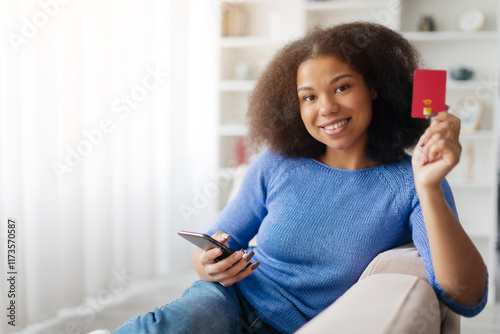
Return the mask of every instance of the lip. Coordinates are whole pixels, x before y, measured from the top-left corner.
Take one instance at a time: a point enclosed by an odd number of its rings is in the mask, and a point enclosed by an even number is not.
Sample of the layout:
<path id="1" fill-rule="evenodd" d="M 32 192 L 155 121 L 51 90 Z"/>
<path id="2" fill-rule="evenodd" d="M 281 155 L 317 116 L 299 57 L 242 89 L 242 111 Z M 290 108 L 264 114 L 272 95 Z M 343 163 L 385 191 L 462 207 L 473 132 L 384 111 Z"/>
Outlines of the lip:
<path id="1" fill-rule="evenodd" d="M 331 121 L 323 124 L 318 127 L 323 128 L 330 125 L 341 122 L 345 120 L 349 120 L 352 118 L 350 117 L 344 117 L 346 118 L 336 119 Z"/>
<path id="2" fill-rule="evenodd" d="M 329 136 L 332 136 L 337 135 L 344 131 L 347 126 L 348 125 L 351 118 L 352 117 L 345 117 L 347 118 L 338 119 L 325 123 L 321 125 L 320 126 L 321 131 L 325 134 Z M 335 129 L 325 129 L 325 127 L 334 124 L 341 122 L 347 120 L 347 122 L 343 125 Z"/>

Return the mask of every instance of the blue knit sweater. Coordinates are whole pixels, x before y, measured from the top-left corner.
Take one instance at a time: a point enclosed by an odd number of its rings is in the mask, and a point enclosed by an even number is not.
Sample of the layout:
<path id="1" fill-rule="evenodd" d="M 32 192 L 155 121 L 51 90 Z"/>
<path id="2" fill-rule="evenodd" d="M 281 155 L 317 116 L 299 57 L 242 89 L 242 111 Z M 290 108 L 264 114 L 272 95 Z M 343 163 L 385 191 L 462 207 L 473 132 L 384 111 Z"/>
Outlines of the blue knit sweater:
<path id="1" fill-rule="evenodd" d="M 247 171 L 238 194 L 225 208 L 213 226 L 207 233 L 212 234 L 220 230 L 231 235 L 229 245 L 232 250 L 247 249 L 249 241 L 257 234 L 258 247 L 249 249 L 256 251 L 253 260 L 262 262 L 254 273 L 237 283 L 242 293 L 264 321 L 283 333 L 292 333 L 331 304 L 357 282 L 361 274 L 374 257 L 381 252 L 413 241 L 424 260 L 429 281 L 440 299 L 453 311 L 464 316 L 474 316 L 485 307 L 487 292 L 479 304 L 473 307 L 466 307 L 455 302 L 442 290 L 435 278 L 426 230 L 414 183 L 410 157 L 406 157 L 398 163 L 359 170 L 346 170 L 336 169 L 309 158 L 286 158 L 266 150 L 253 161 Z M 455 205 L 449 185 L 445 180 L 442 185 L 446 199 L 456 215 Z"/>

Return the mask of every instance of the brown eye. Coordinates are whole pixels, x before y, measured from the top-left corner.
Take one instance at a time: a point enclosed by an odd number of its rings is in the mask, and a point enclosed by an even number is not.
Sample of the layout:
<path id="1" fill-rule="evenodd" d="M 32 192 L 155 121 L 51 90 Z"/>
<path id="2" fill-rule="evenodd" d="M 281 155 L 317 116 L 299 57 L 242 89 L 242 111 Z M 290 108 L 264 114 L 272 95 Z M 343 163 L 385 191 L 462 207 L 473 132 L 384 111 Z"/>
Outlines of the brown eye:
<path id="1" fill-rule="evenodd" d="M 312 95 L 307 95 L 303 97 L 303 100 L 307 102 L 308 102 L 312 101 L 316 99 L 316 96 Z"/>
<path id="2" fill-rule="evenodd" d="M 337 87 L 335 91 L 335 93 L 339 93 L 344 91 L 350 87 L 347 85 L 342 85 L 338 87 Z"/>

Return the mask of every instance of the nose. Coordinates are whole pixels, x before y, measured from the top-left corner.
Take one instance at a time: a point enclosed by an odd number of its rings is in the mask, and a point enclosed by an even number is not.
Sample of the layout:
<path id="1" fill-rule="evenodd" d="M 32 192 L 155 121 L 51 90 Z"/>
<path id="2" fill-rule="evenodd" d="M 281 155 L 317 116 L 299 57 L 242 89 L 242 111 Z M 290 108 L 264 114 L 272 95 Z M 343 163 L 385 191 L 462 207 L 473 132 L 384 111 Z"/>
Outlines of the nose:
<path id="1" fill-rule="evenodd" d="M 330 96 L 326 94 L 320 97 L 319 110 L 320 115 L 325 116 L 327 116 L 337 112 L 340 110 L 340 107 L 333 97 Z"/>

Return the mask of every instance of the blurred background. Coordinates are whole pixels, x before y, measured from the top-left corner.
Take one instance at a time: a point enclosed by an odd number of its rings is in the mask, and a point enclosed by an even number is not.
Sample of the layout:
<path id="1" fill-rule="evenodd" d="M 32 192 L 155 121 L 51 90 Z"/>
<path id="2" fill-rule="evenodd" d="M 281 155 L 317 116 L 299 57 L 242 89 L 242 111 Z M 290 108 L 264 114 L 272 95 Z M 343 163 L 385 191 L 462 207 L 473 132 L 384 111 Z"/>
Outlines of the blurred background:
<path id="1" fill-rule="evenodd" d="M 490 272 L 490 306 L 495 307 L 495 289 L 498 282 L 498 137 L 500 33 L 498 26 L 499 3 L 495 0 L 337 0 L 317 1 L 295 0 L 187 0 L 183 1 L 161 0 L 0 0 L 0 190 L 1 304 L 0 333 L 85 333 L 98 328 L 114 329 L 130 317 L 165 304 L 179 296 L 196 277 L 191 267 L 191 245 L 177 235 L 177 230 L 206 231 L 231 196 L 233 185 L 253 155 L 246 141 L 245 114 L 248 94 L 275 50 L 317 25 L 328 25 L 360 19 L 377 22 L 402 32 L 422 53 L 423 67 L 448 70 L 447 103 L 462 120 L 462 160 L 449 177 L 463 225 L 481 252 Z M 475 333 L 500 332 L 500 320 L 493 310 L 475 323 L 465 323 L 463 327 Z"/>

